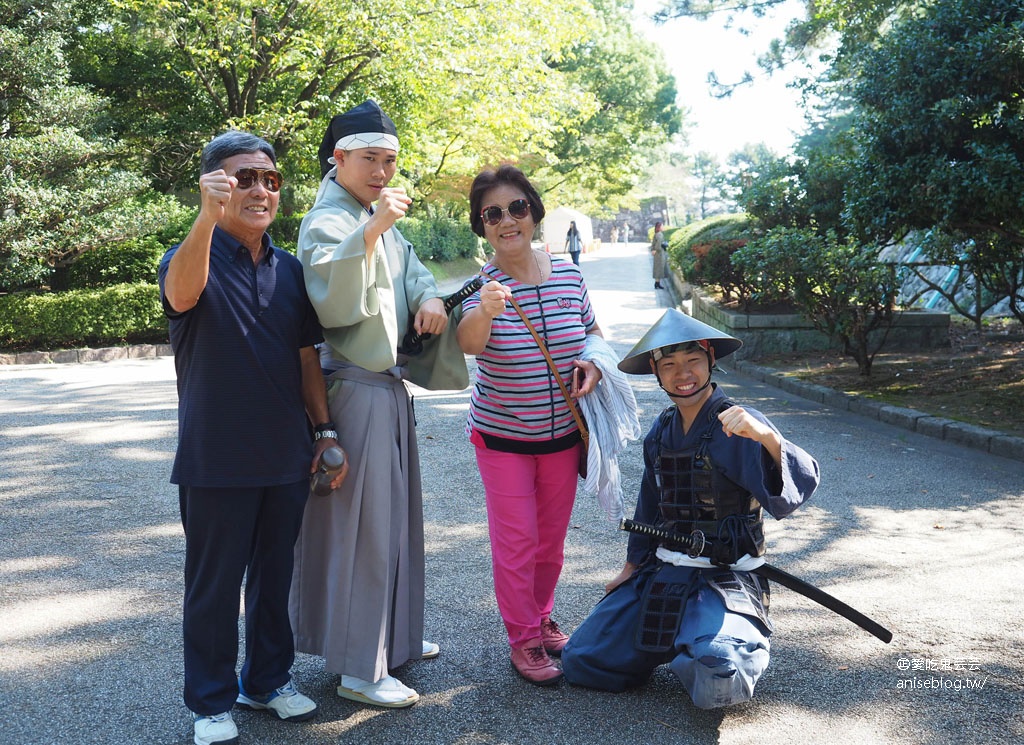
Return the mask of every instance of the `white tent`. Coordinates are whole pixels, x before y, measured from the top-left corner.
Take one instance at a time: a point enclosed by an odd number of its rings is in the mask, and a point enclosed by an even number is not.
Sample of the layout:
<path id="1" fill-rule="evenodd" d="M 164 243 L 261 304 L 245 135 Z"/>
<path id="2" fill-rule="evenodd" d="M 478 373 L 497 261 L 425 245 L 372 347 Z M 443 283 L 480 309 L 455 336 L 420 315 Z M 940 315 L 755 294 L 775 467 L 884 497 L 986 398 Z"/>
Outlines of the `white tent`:
<path id="1" fill-rule="evenodd" d="M 566 236 L 571 222 L 574 221 L 581 236 L 584 252 L 592 250 L 593 246 L 593 228 L 591 219 L 583 213 L 568 207 L 559 207 L 547 212 L 542 223 L 542 235 L 546 250 L 551 253 L 565 253 Z"/>

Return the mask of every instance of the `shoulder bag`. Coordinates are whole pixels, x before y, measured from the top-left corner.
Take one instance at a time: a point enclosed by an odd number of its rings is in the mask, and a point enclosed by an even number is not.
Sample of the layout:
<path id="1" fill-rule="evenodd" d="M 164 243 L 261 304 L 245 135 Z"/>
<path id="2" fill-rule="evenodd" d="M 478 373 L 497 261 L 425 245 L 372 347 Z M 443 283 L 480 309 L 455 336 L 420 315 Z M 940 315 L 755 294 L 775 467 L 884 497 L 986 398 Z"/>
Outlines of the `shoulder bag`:
<path id="1" fill-rule="evenodd" d="M 552 373 L 576 421 L 582 440 L 582 445 L 578 469 L 579 476 L 585 480 L 587 473 L 587 461 L 589 446 L 589 431 L 585 421 L 576 404 L 572 399 L 544 342 L 515 299 L 510 297 L 510 302 L 535 340 L 543 354 Z"/>

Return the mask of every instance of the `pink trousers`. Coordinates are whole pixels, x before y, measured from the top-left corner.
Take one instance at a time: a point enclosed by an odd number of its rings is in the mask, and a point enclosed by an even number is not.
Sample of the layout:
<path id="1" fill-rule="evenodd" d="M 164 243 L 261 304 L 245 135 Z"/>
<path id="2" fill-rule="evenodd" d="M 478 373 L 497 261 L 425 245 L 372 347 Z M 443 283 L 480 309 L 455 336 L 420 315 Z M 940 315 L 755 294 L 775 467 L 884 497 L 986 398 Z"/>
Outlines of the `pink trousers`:
<path id="1" fill-rule="evenodd" d="M 477 446 L 476 451 L 478 465 L 485 490 L 496 600 L 506 628 L 510 645 L 517 648 L 523 647 L 540 638 L 541 620 L 551 615 L 556 586 L 564 561 L 564 543 L 576 493 L 579 450 L 582 444 L 564 451 L 541 455 L 529 455 L 501 452 Z"/>

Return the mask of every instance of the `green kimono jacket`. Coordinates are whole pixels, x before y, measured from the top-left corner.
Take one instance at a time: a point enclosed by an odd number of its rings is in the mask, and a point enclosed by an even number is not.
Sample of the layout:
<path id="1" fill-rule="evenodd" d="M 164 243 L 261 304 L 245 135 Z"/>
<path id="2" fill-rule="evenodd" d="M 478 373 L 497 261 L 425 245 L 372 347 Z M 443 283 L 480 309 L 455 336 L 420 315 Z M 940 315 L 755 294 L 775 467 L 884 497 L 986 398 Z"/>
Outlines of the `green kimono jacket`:
<path id="1" fill-rule="evenodd" d="M 335 181 L 333 168 L 322 182 L 313 206 L 301 222 L 297 254 L 303 266 L 307 293 L 318 315 L 326 341 L 334 357 L 374 372 L 382 372 L 398 364 L 398 347 L 422 303 L 439 295 L 434 278 L 418 259 L 412 246 L 394 227 L 379 239 L 371 262 L 367 262 L 363 231 L 369 215 L 359 202 Z M 455 338 L 456 315 L 442 334 L 427 341 L 421 354 L 408 358 L 406 378 L 417 385 L 432 390 L 459 390 L 468 386 L 468 373 L 464 357 Z"/>

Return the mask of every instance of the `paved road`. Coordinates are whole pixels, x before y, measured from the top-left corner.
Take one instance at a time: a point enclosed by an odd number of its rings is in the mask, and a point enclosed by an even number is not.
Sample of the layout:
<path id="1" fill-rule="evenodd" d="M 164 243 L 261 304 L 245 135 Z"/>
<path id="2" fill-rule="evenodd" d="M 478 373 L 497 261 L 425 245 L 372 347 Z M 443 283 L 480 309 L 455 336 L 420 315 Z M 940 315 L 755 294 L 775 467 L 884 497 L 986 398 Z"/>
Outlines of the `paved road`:
<path id="1" fill-rule="evenodd" d="M 773 595 L 773 660 L 751 703 L 722 711 L 697 711 L 666 668 L 639 690 L 613 696 L 563 685 L 549 690 L 528 686 L 512 672 L 492 594 L 486 524 L 479 477 L 462 431 L 467 393 L 424 393 L 417 396 L 428 540 L 428 633 L 444 650 L 438 659 L 406 665 L 397 674 L 424 697 L 404 712 L 364 708 L 334 696 L 335 679 L 316 657 L 300 656 L 294 668 L 295 681 L 322 705 L 317 721 L 291 726 L 248 711 L 237 715 L 246 745 L 351 743 L 493 745 L 628 743 L 1012 743 L 1024 739 L 1024 626 L 1020 621 L 1021 578 L 1024 574 L 1024 464 L 935 440 L 846 412 L 835 411 L 736 374 L 719 378 L 733 396 L 761 409 L 820 460 L 824 482 L 812 502 L 791 518 L 768 526 L 771 561 L 816 583 L 889 627 L 896 635 L 890 646 L 784 588 Z M 3 745 L 149 743 L 191 743 L 191 724 L 181 701 L 180 597 L 183 550 L 175 490 L 167 481 L 175 440 L 175 386 L 171 359 L 0 368 L 0 741 Z M 582 260 L 601 324 L 620 354 L 660 315 L 669 295 L 653 290 L 644 246 L 607 246 Z M 580 495 L 568 539 L 555 616 L 569 630 L 579 624 L 623 559 L 625 541 L 590 498 Z M 667 401 L 650 380 L 637 378 L 636 389 L 645 428 Z M 638 443 L 621 462 L 629 506 L 641 473 Z"/>

